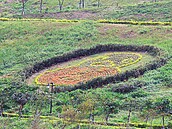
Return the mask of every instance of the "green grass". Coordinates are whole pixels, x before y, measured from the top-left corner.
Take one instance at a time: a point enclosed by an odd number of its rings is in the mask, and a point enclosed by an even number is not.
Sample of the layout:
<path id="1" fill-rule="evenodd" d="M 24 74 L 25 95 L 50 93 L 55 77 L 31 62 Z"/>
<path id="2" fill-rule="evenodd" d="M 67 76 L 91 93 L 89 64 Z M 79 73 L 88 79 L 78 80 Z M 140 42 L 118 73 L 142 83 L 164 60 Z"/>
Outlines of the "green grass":
<path id="1" fill-rule="evenodd" d="M 97 0 L 86 0 L 85 7 L 84 9 L 79 9 L 78 7 L 79 1 L 75 0 L 65 0 L 61 14 L 59 12 L 58 1 L 54 0 L 43 1 L 43 9 L 42 14 L 40 14 L 39 9 L 39 1 L 35 0 L 29 0 L 26 4 L 25 10 L 26 16 L 23 17 L 27 17 L 51 18 L 72 19 L 121 19 L 145 21 L 172 21 L 172 17 L 171 16 L 172 12 L 171 10 L 172 6 L 172 2 L 169 0 L 157 0 L 157 2 L 152 2 L 152 0 L 148 0 L 145 2 L 142 0 L 130 0 L 130 3 L 126 0 L 100 0 L 101 5 L 99 9 L 97 6 Z M 0 11 L 0 17 L 14 17 L 21 18 L 21 12 L 22 4 L 19 2 L 12 0 L 12 2 L 0 1 L 0 7 L 2 8 Z M 80 12 L 82 16 L 78 16 L 77 12 Z"/>
<path id="2" fill-rule="evenodd" d="M 78 48 L 76 44 L 81 41 L 87 41 L 87 39 L 91 39 L 94 40 L 96 33 L 96 29 L 94 32 L 94 25 L 89 26 L 89 23 L 74 24 L 74 25 L 69 27 L 69 23 L 63 24 L 65 23 L 56 23 L 52 24 L 48 22 L 43 23 L 39 22 L 7 22 L 7 24 L 4 22 L 0 22 L 3 27 L 0 32 L 1 38 L 0 37 L 1 43 L 1 51 L 0 55 L 1 61 L 1 74 L 6 73 L 8 68 L 9 72 L 18 71 L 25 66 L 27 66 L 31 65 L 36 62 L 47 59 L 56 55 L 58 55 L 62 54 L 71 50 L 71 48 Z"/>
<path id="3" fill-rule="evenodd" d="M 106 18 L 119 19 L 131 20 L 142 21 L 172 21 L 172 16 L 171 18 L 172 11 L 169 9 L 172 8 L 172 2 L 166 2 L 164 3 L 151 3 L 140 4 L 136 6 L 127 6 L 122 9 L 124 10 L 115 11 L 111 12 L 109 11 L 106 17 Z"/>
<path id="4" fill-rule="evenodd" d="M 152 45 L 162 49 L 167 54 L 170 59 L 166 65 L 158 69 L 146 72 L 142 77 L 129 79 L 127 82 L 122 82 L 119 84 L 108 84 L 105 88 L 91 89 L 87 91 L 83 91 L 79 90 L 71 92 L 59 93 L 53 95 L 53 114 L 55 117 L 59 113 L 63 113 L 63 108 L 68 106 L 77 109 L 80 104 L 85 101 L 85 99 L 90 97 L 93 98 L 96 94 L 100 96 L 121 101 L 122 104 L 126 98 L 133 96 L 138 96 L 134 99 L 144 103 L 146 99 L 151 99 L 155 102 L 157 98 L 168 98 L 171 102 L 172 78 L 172 61 L 170 57 L 172 57 L 172 26 L 142 26 L 126 25 L 104 24 L 97 23 L 89 21 L 90 22 L 66 23 L 51 22 L 45 21 L 46 22 L 32 21 L 10 21 L 2 22 L 1 20 L 0 25 L 0 89 L 4 89 L 6 87 L 11 87 L 15 86 L 17 88 L 17 92 L 32 92 L 31 87 L 27 87 L 25 83 L 21 82 L 22 84 L 14 83 L 21 79 L 16 74 L 23 69 L 43 60 L 57 56 L 82 48 L 89 48 L 97 45 L 98 44 L 121 44 Z M 112 92 L 111 87 L 123 84 L 132 84 L 139 81 L 143 83 L 142 89 L 134 91 L 133 93 L 123 94 Z M 115 122 L 117 121 L 126 123 L 127 119 L 127 109 L 124 108 L 116 114 L 111 114 L 110 122 Z M 34 110 L 33 102 L 28 102 L 23 109 L 23 114 L 32 114 Z M 22 124 L 18 124 L 14 122 L 9 122 L 9 127 L 13 126 L 20 129 L 19 125 L 23 125 L 20 127 L 25 127 L 30 125 L 32 121 L 21 121 L 15 120 Z M 104 115 L 100 105 L 98 105 L 96 111 L 96 120 L 104 121 Z M 17 113 L 17 106 L 12 103 L 8 102 L 5 108 L 5 111 L 13 112 Z M 142 122 L 145 120 L 135 111 L 132 115 L 131 122 Z M 49 104 L 43 106 L 42 115 L 49 115 Z M 153 124 L 162 124 L 160 121 L 160 116 L 158 116 L 153 120 Z M 168 124 L 168 119 L 166 118 L 165 124 Z M 49 128 L 54 128 L 50 123 Z M 18 88 L 19 85 L 23 85 L 23 87 Z M 1 119 L 1 121 L 6 121 L 6 119 Z M 42 120 L 41 123 L 45 123 Z"/>

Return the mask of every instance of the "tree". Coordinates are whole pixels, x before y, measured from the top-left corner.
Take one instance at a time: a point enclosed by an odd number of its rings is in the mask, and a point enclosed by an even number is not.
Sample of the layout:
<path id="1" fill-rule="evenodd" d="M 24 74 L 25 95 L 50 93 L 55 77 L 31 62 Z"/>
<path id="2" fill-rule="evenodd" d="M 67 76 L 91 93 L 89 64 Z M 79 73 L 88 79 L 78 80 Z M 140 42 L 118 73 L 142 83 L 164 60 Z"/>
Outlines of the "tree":
<path id="1" fill-rule="evenodd" d="M 163 125 L 162 123 L 162 128 L 165 129 L 165 126 L 164 128 L 165 124 L 165 116 L 169 114 L 170 114 L 170 112 L 172 109 L 170 100 L 167 98 L 158 98 L 154 104 L 157 114 L 160 114 L 162 117 L 162 121 Z"/>
<path id="2" fill-rule="evenodd" d="M 87 117 L 85 116 L 89 115 L 89 121 L 92 123 L 94 123 L 94 114 L 96 106 L 96 101 L 93 101 L 92 99 L 88 99 L 82 103 L 78 106 L 78 110 L 81 111 L 83 117 Z"/>
<path id="3" fill-rule="evenodd" d="M 0 116 L 4 116 L 3 111 L 3 110 L 5 103 L 7 103 L 9 99 L 10 94 L 9 96 L 10 92 L 11 91 L 7 88 L 6 88 L 0 91 Z"/>
<path id="4" fill-rule="evenodd" d="M 74 108 L 76 108 L 80 113 L 81 111 L 82 116 L 81 114 L 80 119 L 87 118 L 89 118 L 89 121 L 93 123 L 94 122 L 94 118 L 96 105 L 97 104 L 95 98 L 94 94 L 93 94 L 90 92 L 79 90 L 72 92 L 69 93 L 69 101 L 73 107 Z"/>
<path id="5" fill-rule="evenodd" d="M 81 90 L 76 90 L 78 91 L 71 92 L 67 95 L 69 95 L 69 102 L 73 107 L 74 108 L 75 108 L 84 101 L 85 101 L 86 98 L 84 94 L 86 93 Z"/>
<path id="6" fill-rule="evenodd" d="M 60 12 L 62 10 L 64 2 L 64 0 L 58 0 Z"/>
<path id="7" fill-rule="evenodd" d="M 155 116 L 155 112 L 153 104 L 153 101 L 149 99 L 147 99 L 147 100 L 142 103 L 144 103 L 143 107 L 143 111 L 145 118 L 146 116 L 145 122 L 147 123 L 150 117 L 151 116 Z"/>
<path id="8" fill-rule="evenodd" d="M 127 123 L 130 123 L 131 115 L 132 111 L 138 109 L 140 107 L 140 103 L 138 98 L 133 98 L 128 96 L 124 101 L 124 104 L 123 105 L 126 110 L 128 110 Z"/>
<path id="9" fill-rule="evenodd" d="M 22 15 L 26 14 L 25 13 L 25 3 L 29 0 L 21 0 L 22 4 Z"/>
<path id="10" fill-rule="evenodd" d="M 108 94 L 104 94 L 101 93 L 96 95 L 97 96 L 97 100 L 100 104 L 100 106 L 102 109 L 105 116 L 105 120 L 106 124 L 107 124 L 111 113 L 115 113 L 114 114 L 118 113 L 120 105 L 119 99 L 118 101 L 117 99 L 112 96 L 114 95 L 107 93 Z"/>
<path id="11" fill-rule="evenodd" d="M 77 120 L 78 120 L 79 114 L 79 113 L 76 109 L 71 106 L 63 106 L 62 116 L 65 121 L 73 122 Z"/>
<path id="12" fill-rule="evenodd" d="M 79 8 L 84 8 L 85 6 L 85 0 L 80 0 L 79 4 Z"/>
<path id="13" fill-rule="evenodd" d="M 115 100 L 112 100 L 115 102 L 107 102 L 109 103 L 105 102 L 104 105 L 104 111 L 106 115 L 105 119 L 106 123 L 108 123 L 109 117 L 111 113 L 115 113 L 114 114 L 118 113 L 119 109 L 119 101 Z"/>
<path id="14" fill-rule="evenodd" d="M 30 101 L 30 95 L 26 93 L 27 94 L 21 93 L 14 93 L 12 96 L 12 97 L 15 101 L 17 103 L 20 105 L 19 108 L 19 117 L 23 116 L 22 115 L 22 110 L 24 106 L 28 101 L 29 99 Z"/>
<path id="15" fill-rule="evenodd" d="M 40 118 L 42 111 L 42 109 L 46 107 L 48 102 L 48 98 L 46 94 L 45 93 L 40 91 L 41 90 L 37 90 L 37 92 L 33 94 L 32 95 L 30 100 L 30 104 L 34 115 L 34 118 L 31 125 L 33 129 L 35 129 L 39 127 Z"/>

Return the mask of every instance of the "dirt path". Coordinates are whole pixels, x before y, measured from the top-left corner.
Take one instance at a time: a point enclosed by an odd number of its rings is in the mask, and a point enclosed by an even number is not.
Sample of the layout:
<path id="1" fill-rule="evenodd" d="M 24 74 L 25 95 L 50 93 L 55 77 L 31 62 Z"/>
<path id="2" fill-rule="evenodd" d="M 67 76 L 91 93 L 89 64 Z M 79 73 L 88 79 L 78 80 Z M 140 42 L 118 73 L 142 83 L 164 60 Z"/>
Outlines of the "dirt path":
<path id="1" fill-rule="evenodd" d="M 75 19 L 79 19 L 77 20 L 86 19 L 95 20 L 101 18 L 101 15 L 99 13 L 95 13 L 87 11 L 75 11 L 71 12 L 62 12 L 52 13 L 36 14 L 29 14 L 27 15 L 26 13 L 25 18 L 45 18 L 49 17 L 47 18 L 63 19 L 70 19 L 68 20 Z"/>

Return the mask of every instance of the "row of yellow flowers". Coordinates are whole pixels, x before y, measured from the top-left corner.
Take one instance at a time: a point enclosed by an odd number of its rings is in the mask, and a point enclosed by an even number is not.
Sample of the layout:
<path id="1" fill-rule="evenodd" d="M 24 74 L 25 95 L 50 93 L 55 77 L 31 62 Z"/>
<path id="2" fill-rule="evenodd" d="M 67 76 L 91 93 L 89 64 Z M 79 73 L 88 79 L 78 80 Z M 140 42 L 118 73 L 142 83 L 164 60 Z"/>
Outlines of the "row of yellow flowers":
<path id="1" fill-rule="evenodd" d="M 167 25 L 172 26 L 172 22 L 161 22 L 157 21 L 159 22 L 149 21 L 141 21 L 127 20 L 121 20 L 113 19 L 109 20 L 103 19 L 101 19 L 96 22 L 103 23 L 120 24 L 125 24 L 140 25 Z"/>
<path id="2" fill-rule="evenodd" d="M 134 54 L 136 56 L 140 57 L 136 59 L 138 60 L 134 60 L 133 62 L 133 59 L 129 58 L 127 61 L 125 58 L 122 62 L 123 64 L 118 67 L 121 68 L 126 67 L 130 65 L 135 64 L 141 60 L 142 59 L 142 55 L 138 53 L 131 53 Z"/>
<path id="3" fill-rule="evenodd" d="M 113 19 L 109 20 L 105 19 L 100 19 L 94 22 L 103 23 L 119 24 L 125 24 L 140 25 L 167 25 L 172 26 L 172 22 L 162 22 L 146 21 L 142 21 L 126 20 L 121 20 Z M 44 21 L 55 22 L 84 22 L 89 20 L 75 20 L 59 19 L 47 19 L 49 18 L 45 19 L 29 18 L 23 18 L 19 19 L 15 18 L 0 18 L 0 21 L 39 21 L 46 22 Z"/>
<path id="4" fill-rule="evenodd" d="M 60 19 L 44 19 L 30 18 L 32 19 L 28 18 L 24 18 L 20 19 L 14 18 L 0 18 L 0 21 L 39 21 L 44 22 L 48 21 L 49 22 L 79 22 L 79 20 L 74 20 Z"/>

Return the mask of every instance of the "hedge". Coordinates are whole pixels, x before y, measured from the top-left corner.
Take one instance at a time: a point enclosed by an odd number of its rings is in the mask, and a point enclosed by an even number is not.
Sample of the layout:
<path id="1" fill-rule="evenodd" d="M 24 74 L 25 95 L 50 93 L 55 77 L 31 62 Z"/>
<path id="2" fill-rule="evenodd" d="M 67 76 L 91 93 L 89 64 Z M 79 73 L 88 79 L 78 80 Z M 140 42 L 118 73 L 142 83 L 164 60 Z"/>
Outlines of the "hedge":
<path id="1" fill-rule="evenodd" d="M 163 25 L 168 26 L 166 25 L 171 26 L 172 26 L 172 22 L 160 22 L 146 21 L 135 21 L 129 20 L 131 21 L 121 20 L 107 20 L 103 19 L 105 20 L 99 20 L 96 22 L 103 23 L 118 24 L 125 24 L 140 25 Z"/>

